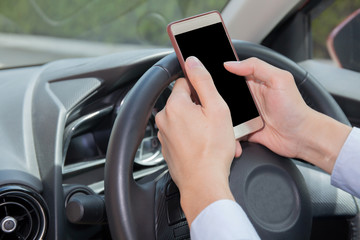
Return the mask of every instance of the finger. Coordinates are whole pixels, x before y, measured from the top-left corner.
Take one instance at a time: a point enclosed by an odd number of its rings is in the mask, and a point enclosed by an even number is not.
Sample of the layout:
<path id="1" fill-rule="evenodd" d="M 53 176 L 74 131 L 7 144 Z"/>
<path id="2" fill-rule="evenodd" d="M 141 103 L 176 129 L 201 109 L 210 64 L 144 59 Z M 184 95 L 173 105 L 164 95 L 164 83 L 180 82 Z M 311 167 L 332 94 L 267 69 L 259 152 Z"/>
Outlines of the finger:
<path id="1" fill-rule="evenodd" d="M 164 117 L 165 119 L 168 118 L 170 119 L 177 118 L 187 113 L 192 111 L 194 104 L 191 97 L 191 91 L 188 83 L 186 79 L 182 78 L 176 80 L 175 84 L 163 110 L 165 116 Z"/>
<path id="2" fill-rule="evenodd" d="M 177 85 L 180 85 L 183 90 L 187 90 L 186 91 L 190 96 L 191 99 L 194 103 L 199 104 L 199 100 L 197 95 L 193 88 L 192 87 L 189 81 L 190 80 L 188 80 L 184 78 L 179 78 L 175 83 L 174 88 L 176 84 Z"/>
<path id="3" fill-rule="evenodd" d="M 215 86 L 210 74 L 199 60 L 195 57 L 189 57 L 186 61 L 185 66 L 186 72 L 188 76 L 189 80 L 197 93 L 200 101 L 203 107 L 210 106 L 217 102 L 220 96 Z"/>
<path id="4" fill-rule="evenodd" d="M 165 125 L 165 115 L 164 111 L 166 110 L 163 109 L 155 115 L 155 121 L 156 125 L 159 130 L 158 134 L 160 134 L 160 130 L 161 131 L 164 129 Z"/>
<path id="5" fill-rule="evenodd" d="M 259 59 L 255 58 L 250 58 L 243 61 L 235 62 L 225 62 L 224 65 L 228 71 L 241 76 L 252 76 L 255 80 L 263 82 L 266 85 L 270 87 L 276 85 L 279 79 L 287 78 L 289 77 L 289 73 L 285 71 L 275 67 Z"/>
<path id="6" fill-rule="evenodd" d="M 266 134 L 264 134 L 265 129 L 260 130 L 262 131 L 258 131 L 250 135 L 249 134 L 248 141 L 250 142 L 259 143 L 261 143 L 259 144 L 264 143 L 264 137 L 266 137 Z"/>
<path id="7" fill-rule="evenodd" d="M 180 92 L 181 94 L 185 94 L 190 96 L 191 94 L 190 86 L 189 85 L 188 81 L 184 78 L 180 78 L 175 81 L 175 84 L 172 90 L 172 93 L 176 92 L 174 93 Z"/>
<path id="8" fill-rule="evenodd" d="M 239 141 L 236 141 L 235 155 L 236 159 L 238 156 L 239 158 L 242 152 L 242 149 Z"/>
<path id="9" fill-rule="evenodd" d="M 160 130 L 157 135 L 159 140 L 162 147 L 161 146 L 161 151 L 165 161 L 167 161 L 166 145 L 165 144 L 164 137 L 161 133 Z"/>
<path id="10" fill-rule="evenodd" d="M 164 144 L 162 135 L 160 131 L 159 130 L 157 134 L 158 140 L 159 140 L 161 145 L 163 145 Z"/>
<path id="11" fill-rule="evenodd" d="M 169 97 L 166 104 L 167 109 L 169 108 L 173 110 L 178 110 L 178 105 L 182 106 L 184 108 L 188 106 L 193 104 L 193 102 L 191 98 L 191 92 L 190 87 L 188 81 L 184 78 L 178 78 L 180 79 L 176 80 L 175 84 Z"/>

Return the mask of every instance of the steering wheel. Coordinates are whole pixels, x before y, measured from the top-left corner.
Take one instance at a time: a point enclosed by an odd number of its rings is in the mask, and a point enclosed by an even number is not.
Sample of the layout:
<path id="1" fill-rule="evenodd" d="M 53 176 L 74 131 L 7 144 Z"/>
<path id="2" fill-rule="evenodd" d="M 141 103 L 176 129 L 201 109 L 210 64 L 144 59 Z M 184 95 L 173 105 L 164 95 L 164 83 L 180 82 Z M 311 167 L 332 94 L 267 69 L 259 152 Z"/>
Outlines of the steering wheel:
<path id="1" fill-rule="evenodd" d="M 154 180 L 144 183 L 135 182 L 133 178 L 133 162 L 138 146 L 142 140 L 149 117 L 157 99 L 166 87 L 180 76 L 182 72 L 174 52 L 160 60 L 142 76 L 128 94 L 113 127 L 109 144 L 105 169 L 105 196 L 107 216 L 111 233 L 113 239 L 183 239 L 188 237 L 189 231 L 186 220 L 180 206 L 179 193 L 168 172 L 162 173 Z M 242 143 L 243 152 L 240 158 L 235 158 L 231 166 L 230 187 L 235 199 L 242 207 L 262 239 L 305 239 L 310 237 L 312 221 L 311 202 L 303 177 L 293 162 L 272 152 L 261 145 L 250 143 Z M 292 73 L 299 89 L 307 104 L 313 108 L 346 124 L 351 125 L 345 115 L 332 97 L 314 78 L 293 61 L 263 46 L 243 41 L 234 41 L 233 43 L 240 60 L 252 57 L 256 57 Z"/>

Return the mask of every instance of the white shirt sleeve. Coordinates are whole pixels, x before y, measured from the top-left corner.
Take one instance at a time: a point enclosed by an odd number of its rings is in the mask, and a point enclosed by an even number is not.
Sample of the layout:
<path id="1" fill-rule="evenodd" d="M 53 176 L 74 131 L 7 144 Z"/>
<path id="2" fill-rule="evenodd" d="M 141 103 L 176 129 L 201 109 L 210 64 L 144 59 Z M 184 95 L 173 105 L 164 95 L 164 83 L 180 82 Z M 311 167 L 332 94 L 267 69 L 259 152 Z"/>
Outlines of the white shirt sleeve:
<path id="1" fill-rule="evenodd" d="M 231 200 L 220 200 L 211 204 L 204 209 L 195 219 L 191 225 L 190 234 L 192 240 L 206 239 L 207 240 L 211 239 L 232 240 L 247 240 L 260 239 L 253 226 L 249 220 L 246 214 L 243 210 L 240 205 L 235 202 Z"/>
<path id="2" fill-rule="evenodd" d="M 360 128 L 353 128 L 351 132 L 345 142 L 339 154 L 334 166 L 331 177 L 331 184 L 359 198 L 360 198 L 360 144 Z"/>
<path id="3" fill-rule="evenodd" d="M 204 239 L 241 240 L 260 239 L 254 228 L 243 209 L 236 202 L 229 200 L 219 200 L 209 205 L 196 217 L 191 226 L 190 232 L 192 240 Z M 331 184 L 334 186 L 344 190 L 357 197 L 360 198 L 360 129 L 356 128 L 353 128 L 343 146 L 335 163 L 331 178 Z"/>

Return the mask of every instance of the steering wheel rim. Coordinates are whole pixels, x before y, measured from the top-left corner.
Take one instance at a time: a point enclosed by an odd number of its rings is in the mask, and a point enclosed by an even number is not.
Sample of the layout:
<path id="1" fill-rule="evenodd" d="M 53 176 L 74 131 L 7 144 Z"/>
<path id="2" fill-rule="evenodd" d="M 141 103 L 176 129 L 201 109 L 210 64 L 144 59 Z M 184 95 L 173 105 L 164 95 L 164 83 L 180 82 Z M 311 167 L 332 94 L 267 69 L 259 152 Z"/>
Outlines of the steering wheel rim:
<path id="1" fill-rule="evenodd" d="M 133 160 L 144 133 L 145 128 L 155 102 L 165 88 L 173 81 L 180 76 L 182 72 L 175 54 L 173 53 L 163 58 L 148 70 L 139 80 L 131 90 L 125 100 L 114 124 L 110 138 L 105 169 L 105 197 L 108 220 L 110 229 L 113 239 L 157 239 L 161 230 L 159 226 L 163 225 L 165 220 L 160 218 L 166 215 L 166 201 L 165 192 L 171 177 L 167 174 L 154 181 L 143 184 L 137 184 L 133 178 Z M 232 41 L 240 60 L 250 57 L 256 57 L 278 67 L 291 72 L 294 76 L 296 83 L 306 102 L 313 108 L 346 124 L 351 125 L 342 110 L 328 92 L 317 82 L 315 78 L 291 60 L 263 46 L 243 41 Z M 311 221 L 311 202 L 303 178 L 291 161 L 279 161 L 279 157 L 272 161 L 270 175 L 280 170 L 282 178 L 289 180 L 286 172 L 291 172 L 293 183 L 289 188 L 290 193 L 294 187 L 302 195 L 294 198 L 295 203 L 299 205 L 300 209 L 299 214 L 295 214 L 291 219 L 296 219 L 276 226 L 266 223 L 263 218 L 255 215 L 239 193 L 234 195 L 236 199 L 248 214 L 260 236 L 274 238 L 287 236 L 306 230 L 310 235 Z M 236 191 L 237 185 L 244 184 L 243 189 L 247 189 L 250 183 L 247 179 L 253 179 L 262 182 L 270 179 L 259 179 L 260 174 L 249 174 L 254 171 L 262 172 L 252 165 L 254 169 L 248 174 L 248 178 L 239 180 L 236 174 L 230 174 L 230 185 L 232 190 Z M 246 143 L 241 159 L 245 159 L 247 155 L 256 156 L 259 151 L 266 156 L 275 155 L 262 146 Z M 246 161 L 235 159 L 232 168 L 232 172 L 243 168 Z M 277 228 L 284 228 L 283 233 L 279 235 Z M 260 167 L 264 168 L 269 162 L 263 162 Z M 298 227 L 302 224 L 306 226 L 302 228 Z M 264 161 L 259 156 L 259 161 Z M 270 172 L 266 170 L 266 175 Z"/>

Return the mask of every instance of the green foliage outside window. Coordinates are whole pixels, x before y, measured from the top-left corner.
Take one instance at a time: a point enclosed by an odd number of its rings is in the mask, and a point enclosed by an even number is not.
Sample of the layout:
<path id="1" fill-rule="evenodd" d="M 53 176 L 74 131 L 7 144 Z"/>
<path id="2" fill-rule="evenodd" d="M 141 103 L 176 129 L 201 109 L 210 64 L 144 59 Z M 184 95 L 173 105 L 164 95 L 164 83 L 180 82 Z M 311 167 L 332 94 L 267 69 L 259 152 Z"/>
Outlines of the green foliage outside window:
<path id="1" fill-rule="evenodd" d="M 58 1 L 50 0 L 0 0 L 0 32 L 49 36 L 67 38 L 80 39 L 112 43 L 146 44 L 168 46 L 170 45 L 166 31 L 166 27 L 169 22 L 193 15 L 212 10 L 217 10 L 221 11 L 226 4 L 227 0 L 115 0 L 62 0 Z"/>

